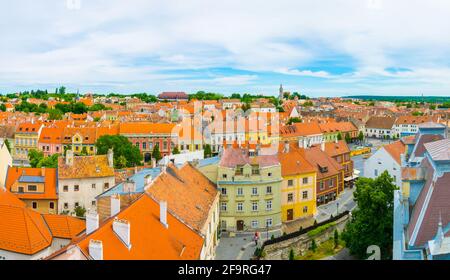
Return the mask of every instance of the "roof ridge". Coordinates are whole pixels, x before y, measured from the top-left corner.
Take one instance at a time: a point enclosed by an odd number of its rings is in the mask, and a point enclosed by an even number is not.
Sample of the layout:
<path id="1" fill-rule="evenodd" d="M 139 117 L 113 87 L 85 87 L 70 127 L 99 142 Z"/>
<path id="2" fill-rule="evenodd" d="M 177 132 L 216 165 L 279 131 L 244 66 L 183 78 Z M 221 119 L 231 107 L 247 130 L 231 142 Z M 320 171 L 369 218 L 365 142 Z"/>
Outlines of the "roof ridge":
<path id="1" fill-rule="evenodd" d="M 41 235 L 46 241 L 50 242 L 50 247 L 52 240 L 47 240 L 47 239 L 44 235 L 42 231 L 41 231 L 39 226 L 34 222 L 34 220 L 29 213 L 32 213 L 27 211 L 27 214 L 31 221 L 36 227 Z M 51 237 L 51 239 L 53 239 L 53 235 L 50 229 L 50 228 L 46 222 L 44 218 L 41 213 L 36 212 L 39 216 L 44 222 L 45 226 L 46 225 Z M 35 210 L 31 210 L 26 208 L 24 210 L 34 211 Z"/>

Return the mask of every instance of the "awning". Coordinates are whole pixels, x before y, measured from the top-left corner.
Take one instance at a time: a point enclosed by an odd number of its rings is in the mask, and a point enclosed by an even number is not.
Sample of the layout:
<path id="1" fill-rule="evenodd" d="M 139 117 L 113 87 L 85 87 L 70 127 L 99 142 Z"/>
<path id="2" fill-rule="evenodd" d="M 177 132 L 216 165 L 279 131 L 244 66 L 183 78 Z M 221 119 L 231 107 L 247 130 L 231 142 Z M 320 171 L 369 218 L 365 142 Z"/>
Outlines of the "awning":
<path id="1" fill-rule="evenodd" d="M 351 181 L 359 177 L 358 175 L 354 175 L 352 176 L 351 176 L 344 178 L 344 181 L 349 182 L 347 181 Z"/>

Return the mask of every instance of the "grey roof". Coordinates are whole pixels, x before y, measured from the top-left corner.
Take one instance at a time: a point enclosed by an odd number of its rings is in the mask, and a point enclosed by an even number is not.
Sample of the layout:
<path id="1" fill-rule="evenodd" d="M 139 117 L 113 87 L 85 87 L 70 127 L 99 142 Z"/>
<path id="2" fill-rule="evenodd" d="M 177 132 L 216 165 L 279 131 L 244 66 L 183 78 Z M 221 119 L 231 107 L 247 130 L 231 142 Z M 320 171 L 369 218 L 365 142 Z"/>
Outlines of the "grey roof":
<path id="1" fill-rule="evenodd" d="M 19 178 L 19 182 L 24 183 L 43 183 L 45 182 L 45 178 L 42 176 L 30 176 L 24 175 Z"/>
<path id="2" fill-rule="evenodd" d="M 161 172 L 161 168 L 157 167 L 159 168 L 147 168 L 142 170 L 130 177 L 129 178 L 130 180 L 135 182 L 136 188 L 135 194 L 136 193 L 142 193 L 144 192 L 145 184 L 145 177 L 148 175 L 152 176 L 153 179 L 157 177 Z M 111 188 L 98 196 L 96 197 L 106 197 L 110 196 L 114 194 L 127 194 L 127 192 L 124 192 L 123 186 L 124 188 L 124 182 L 121 183 Z"/>
<path id="3" fill-rule="evenodd" d="M 418 127 L 421 128 L 443 128 L 447 127 L 443 124 L 432 122 L 424 122 L 426 123 L 419 124 Z"/>
<path id="4" fill-rule="evenodd" d="M 436 161 L 446 161 L 450 160 L 450 139 L 447 138 L 442 140 L 426 143 L 424 145 L 427 151 L 430 155 L 433 160 Z"/>

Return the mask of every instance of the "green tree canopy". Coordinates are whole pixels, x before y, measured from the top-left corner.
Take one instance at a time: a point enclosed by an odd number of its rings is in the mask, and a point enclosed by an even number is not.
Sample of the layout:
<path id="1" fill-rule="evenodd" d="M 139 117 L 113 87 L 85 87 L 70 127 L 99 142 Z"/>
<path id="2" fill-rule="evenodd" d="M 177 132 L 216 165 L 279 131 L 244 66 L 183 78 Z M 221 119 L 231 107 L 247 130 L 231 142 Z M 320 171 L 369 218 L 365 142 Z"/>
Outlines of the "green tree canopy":
<path id="1" fill-rule="evenodd" d="M 159 145 L 155 145 L 152 152 L 152 159 L 153 157 L 156 161 L 157 162 L 162 159 L 162 157 L 159 149 Z"/>
<path id="2" fill-rule="evenodd" d="M 141 165 L 143 158 L 141 153 L 138 147 L 134 146 L 126 137 L 119 135 L 104 135 L 99 137 L 95 145 L 97 149 L 97 154 L 107 154 L 108 150 L 112 148 L 114 152 L 114 164 L 116 168 L 122 168 L 123 159 L 118 160 L 121 156 L 125 157 L 126 161 L 126 166 L 131 167 Z"/>
<path id="3" fill-rule="evenodd" d="M 172 154 L 177 155 L 175 154 L 180 154 L 180 150 L 179 152 L 178 146 L 175 146 L 172 152 Z"/>
<path id="4" fill-rule="evenodd" d="M 337 135 L 337 140 L 342 140 L 342 134 L 339 132 Z"/>
<path id="5" fill-rule="evenodd" d="M 204 157 L 207 158 L 211 157 L 212 155 L 211 147 L 210 144 L 206 144 L 204 147 Z"/>
<path id="6" fill-rule="evenodd" d="M 345 229 L 342 234 L 342 238 L 345 242 L 351 253 L 361 259 L 366 259 L 368 256 L 366 252 L 367 248 L 371 245 L 376 245 L 381 248 L 381 259 L 392 259 L 393 227 L 393 207 L 394 191 L 398 188 L 393 184 L 393 179 L 386 170 L 380 176 L 375 179 L 360 177 L 356 183 L 356 189 L 354 193 L 355 200 L 357 203 L 357 209 L 352 212 L 352 220 L 347 224 Z"/>
<path id="7" fill-rule="evenodd" d="M 294 123 L 301 123 L 302 121 L 302 119 L 298 117 L 293 117 L 288 120 L 287 124 L 290 125 Z"/>
<path id="8" fill-rule="evenodd" d="M 56 154 L 49 156 L 45 157 L 42 151 L 41 151 L 33 149 L 29 151 L 28 155 L 30 166 L 34 168 L 46 167 L 51 168 L 57 168 L 58 162 L 58 154 Z"/>

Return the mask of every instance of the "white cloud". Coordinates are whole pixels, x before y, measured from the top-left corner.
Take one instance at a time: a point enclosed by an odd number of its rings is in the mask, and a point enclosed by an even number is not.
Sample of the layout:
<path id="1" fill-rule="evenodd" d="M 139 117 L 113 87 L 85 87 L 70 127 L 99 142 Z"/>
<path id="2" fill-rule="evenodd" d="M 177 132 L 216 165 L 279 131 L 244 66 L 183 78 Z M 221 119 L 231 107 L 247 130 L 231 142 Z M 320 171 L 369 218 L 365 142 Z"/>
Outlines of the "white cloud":
<path id="1" fill-rule="evenodd" d="M 450 37 L 447 33 L 450 28 L 450 2 L 442 0 L 418 1 L 404 0 L 388 1 L 376 0 L 282 1 L 263 2 L 256 0 L 239 1 L 233 0 L 220 2 L 203 0 L 180 1 L 108 0 L 82 0 L 80 9 L 68 9 L 64 0 L 33 1 L 29 0 L 4 1 L 0 13 L 0 37 L 4 43 L 0 44 L 0 84 L 7 88 L 43 83 L 68 83 L 81 86 L 88 84 L 109 85 L 104 88 L 138 88 L 155 90 L 176 80 L 183 81 L 189 78 L 166 74 L 161 71 L 218 68 L 229 68 L 302 77 L 320 78 L 318 82 L 346 84 L 350 87 L 356 82 L 372 84 L 371 79 L 382 84 L 394 81 L 408 81 L 411 90 L 416 84 L 442 84 L 441 94 L 445 94 L 450 88 L 447 82 L 450 78 Z M 221 87 L 236 87 L 266 82 L 261 75 L 247 77 L 239 74 L 200 80 L 214 80 Z M 316 62 L 334 56 L 345 57 L 344 65 L 354 69 L 353 73 L 337 74 L 327 67 L 323 70 L 309 70 Z M 394 73 L 384 70 L 389 67 L 408 68 L 412 71 Z"/>

